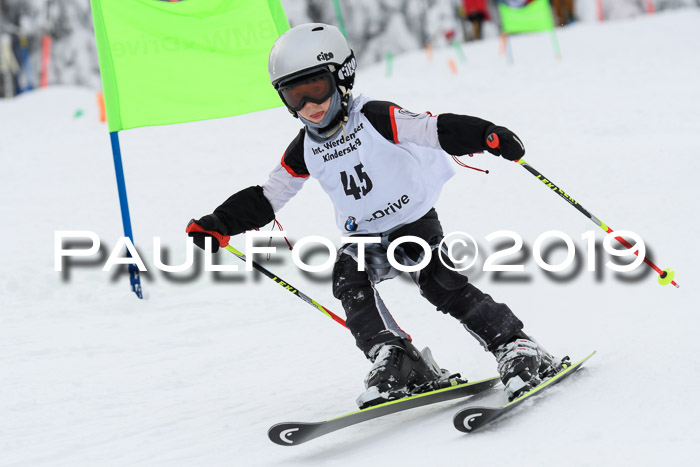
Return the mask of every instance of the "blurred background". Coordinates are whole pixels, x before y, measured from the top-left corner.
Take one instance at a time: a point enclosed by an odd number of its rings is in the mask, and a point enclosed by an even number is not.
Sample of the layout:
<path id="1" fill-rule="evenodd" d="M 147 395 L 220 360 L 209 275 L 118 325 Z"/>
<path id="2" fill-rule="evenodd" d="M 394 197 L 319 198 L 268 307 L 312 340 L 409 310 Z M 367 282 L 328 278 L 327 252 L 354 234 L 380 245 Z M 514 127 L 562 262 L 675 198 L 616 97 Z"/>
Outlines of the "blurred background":
<path id="1" fill-rule="evenodd" d="M 441 47 L 452 43 L 469 41 L 498 36 L 500 32 L 500 20 L 496 0 L 282 0 L 291 26 L 307 22 L 321 22 L 344 26 L 348 39 L 362 64 L 380 61 L 409 50 Z M 0 97 L 10 97 L 35 88 L 55 84 L 84 85 L 99 91 L 101 84 L 89 0 L 0 0 Z M 700 0 L 551 0 L 556 24 L 561 28 L 576 22 L 612 21 L 663 10 L 700 6 Z M 528 0 L 506 0 L 511 5 L 526 4 Z"/>

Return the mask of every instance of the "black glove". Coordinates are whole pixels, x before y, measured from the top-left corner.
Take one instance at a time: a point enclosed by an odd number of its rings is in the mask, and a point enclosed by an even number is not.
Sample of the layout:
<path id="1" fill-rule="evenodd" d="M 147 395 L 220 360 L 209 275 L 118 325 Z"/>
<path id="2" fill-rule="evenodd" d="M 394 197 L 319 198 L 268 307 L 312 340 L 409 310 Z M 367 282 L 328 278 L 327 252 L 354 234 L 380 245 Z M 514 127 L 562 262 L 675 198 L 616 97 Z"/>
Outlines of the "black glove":
<path id="1" fill-rule="evenodd" d="M 218 252 L 219 247 L 224 247 L 228 244 L 230 237 L 224 233 L 227 229 L 216 214 L 212 214 L 204 216 L 198 220 L 192 219 L 188 224 L 186 230 L 188 236 L 192 237 L 195 245 L 202 249 L 205 249 L 205 238 L 212 237 L 212 253 Z"/>
<path id="2" fill-rule="evenodd" d="M 514 161 L 523 157 L 525 153 L 525 147 L 515 133 L 504 127 L 493 125 L 486 129 L 487 141 L 487 151 L 497 156 L 501 156 L 507 160 Z"/>

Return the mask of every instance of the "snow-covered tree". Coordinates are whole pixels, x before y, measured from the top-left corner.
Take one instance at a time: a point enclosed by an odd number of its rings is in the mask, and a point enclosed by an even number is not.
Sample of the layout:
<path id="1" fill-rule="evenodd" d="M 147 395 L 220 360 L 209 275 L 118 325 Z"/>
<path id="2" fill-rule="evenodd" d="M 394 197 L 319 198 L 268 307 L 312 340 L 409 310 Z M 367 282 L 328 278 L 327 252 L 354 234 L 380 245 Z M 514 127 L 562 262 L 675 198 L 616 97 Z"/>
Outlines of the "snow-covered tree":
<path id="1" fill-rule="evenodd" d="M 76 84 L 99 88 L 99 70 L 89 0 L 0 0 L 0 30 L 25 38 L 30 51 L 33 82 L 38 84 L 41 67 L 42 39 L 46 33 L 52 37 L 51 58 L 49 72 L 49 84 Z"/>

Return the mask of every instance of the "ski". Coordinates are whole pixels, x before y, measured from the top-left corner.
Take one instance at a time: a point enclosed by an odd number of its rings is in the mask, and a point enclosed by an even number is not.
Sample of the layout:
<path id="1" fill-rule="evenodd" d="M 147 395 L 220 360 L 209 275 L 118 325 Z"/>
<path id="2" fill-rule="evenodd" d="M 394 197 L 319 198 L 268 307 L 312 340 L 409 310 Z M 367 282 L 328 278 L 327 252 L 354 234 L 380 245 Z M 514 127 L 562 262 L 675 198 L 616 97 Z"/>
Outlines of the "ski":
<path id="1" fill-rule="evenodd" d="M 325 421 L 313 423 L 299 422 L 285 422 L 274 425 L 268 431 L 268 436 L 271 441 L 282 446 L 295 446 L 335 431 L 386 415 L 404 411 L 414 408 L 474 395 L 493 387 L 500 383 L 500 377 L 495 377 L 475 382 L 468 382 L 449 387 L 423 393 L 395 400 L 353 412 Z"/>
<path id="2" fill-rule="evenodd" d="M 575 364 L 571 364 L 561 371 L 521 396 L 506 404 L 501 407 L 469 407 L 460 411 L 455 415 L 453 420 L 455 428 L 460 431 L 466 433 L 471 433 L 479 429 L 520 405 L 526 400 L 533 396 L 538 395 L 543 391 L 564 379 L 579 370 L 586 361 L 596 353 L 595 351 Z"/>

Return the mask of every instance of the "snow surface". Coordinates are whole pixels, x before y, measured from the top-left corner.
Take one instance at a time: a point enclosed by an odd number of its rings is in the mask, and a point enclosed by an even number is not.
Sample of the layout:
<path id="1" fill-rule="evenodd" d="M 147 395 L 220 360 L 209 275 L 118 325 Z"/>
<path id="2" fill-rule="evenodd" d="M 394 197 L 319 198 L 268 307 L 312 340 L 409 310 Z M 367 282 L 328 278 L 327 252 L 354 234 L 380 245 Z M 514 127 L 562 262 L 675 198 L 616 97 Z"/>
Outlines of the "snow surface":
<path id="1" fill-rule="evenodd" d="M 558 282 L 540 272 L 528 254 L 524 281 L 498 281 L 493 273 L 471 273 L 474 283 L 511 307 L 551 352 L 579 358 L 598 350 L 581 375 L 557 387 L 530 408 L 470 437 L 455 431 L 451 418 L 460 402 L 409 411 L 338 432 L 296 448 L 277 447 L 266 438 L 267 427 L 284 420 L 319 421 L 352 410 L 369 366 L 345 329 L 255 272 L 164 274 L 152 268 L 142 276 L 148 300 L 136 300 L 123 273 L 100 271 L 106 256 L 63 273 L 53 271 L 55 230 L 90 230 L 99 233 L 107 254 L 122 232 L 106 125 L 98 123 L 94 93 L 80 88 L 51 88 L 0 103 L 1 204 L 0 343 L 0 466 L 174 465 L 488 465 L 516 461 L 519 466 L 560 465 L 691 465 L 700 437 L 695 396 L 700 389 L 697 358 L 697 268 L 698 132 L 700 12 L 696 8 L 602 24 L 579 24 L 557 31 L 564 59 L 556 61 L 547 34 L 513 38 L 515 65 L 507 65 L 495 40 L 464 46 L 468 61 L 461 63 L 453 49 L 436 50 L 432 63 L 420 52 L 397 57 L 389 79 L 382 65 L 360 69 L 356 88 L 369 96 L 394 101 L 413 111 L 454 112 L 481 116 L 515 129 L 528 147 L 527 160 L 611 227 L 638 232 L 651 247 L 656 264 L 675 269 L 680 289 L 659 286 L 653 274 L 627 283 L 606 269 L 600 281 L 584 270 L 569 281 Z M 174 265 L 184 260 L 185 222 L 209 212 L 234 191 L 262 182 L 298 130 L 298 123 L 281 108 L 233 118 L 123 132 L 121 138 L 136 243 L 147 264 L 152 267 L 152 238 L 160 235 Z M 494 248 L 483 238 L 497 229 L 515 230 L 531 245 L 540 233 L 553 229 L 569 233 L 584 256 L 582 233 L 600 230 L 518 166 L 487 154 L 465 161 L 492 171 L 489 176 L 459 168 L 437 206 L 446 232 L 468 230 L 488 253 Z M 474 380 L 495 375 L 496 363 L 454 320 L 434 311 L 407 279 L 399 278 L 379 286 L 385 302 L 419 347 L 430 345 L 439 364 Z M 292 240 L 319 234 L 339 243 L 329 202 L 313 180 L 278 215 Z M 333 311 L 343 314 L 330 289 L 329 273 L 305 274 L 295 267 L 280 241 L 277 256 L 263 264 Z M 216 260 L 237 265 L 239 260 L 223 251 Z M 458 60 L 459 75 L 450 74 L 447 59 Z M 243 238 L 235 238 L 232 245 L 243 249 Z"/>

